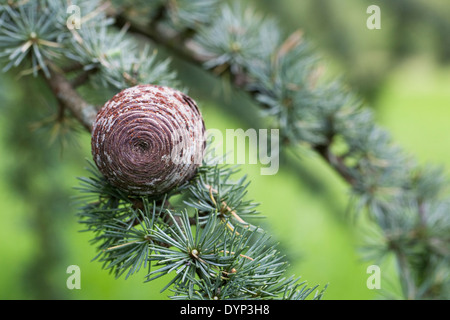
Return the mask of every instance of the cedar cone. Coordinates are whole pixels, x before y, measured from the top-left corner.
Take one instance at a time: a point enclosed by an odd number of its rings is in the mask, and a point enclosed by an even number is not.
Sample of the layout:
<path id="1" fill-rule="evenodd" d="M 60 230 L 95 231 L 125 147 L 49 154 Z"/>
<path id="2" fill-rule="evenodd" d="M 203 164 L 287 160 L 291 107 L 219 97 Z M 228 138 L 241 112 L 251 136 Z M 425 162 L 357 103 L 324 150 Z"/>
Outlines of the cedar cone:
<path id="1" fill-rule="evenodd" d="M 163 194 L 177 186 L 181 185 L 193 177 L 202 161 L 206 144 L 204 139 L 205 127 L 202 117 L 195 102 L 189 97 L 181 92 L 171 88 L 153 85 L 140 85 L 123 90 L 117 94 L 104 105 L 98 113 L 93 126 L 91 144 L 93 158 L 99 170 L 112 185 L 132 195 L 142 195 L 155 196 Z"/>

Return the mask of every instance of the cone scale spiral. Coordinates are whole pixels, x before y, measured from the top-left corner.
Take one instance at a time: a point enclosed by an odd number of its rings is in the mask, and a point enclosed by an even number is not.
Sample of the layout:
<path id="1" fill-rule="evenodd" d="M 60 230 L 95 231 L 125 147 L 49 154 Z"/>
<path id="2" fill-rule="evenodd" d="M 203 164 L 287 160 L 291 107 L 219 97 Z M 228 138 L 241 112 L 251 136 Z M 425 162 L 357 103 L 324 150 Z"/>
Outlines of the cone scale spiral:
<path id="1" fill-rule="evenodd" d="M 168 87 L 152 85 L 138 85 L 121 91 L 104 104 L 98 113 L 93 126 L 91 143 L 93 159 L 100 171 L 112 185 L 123 191 L 133 195 L 159 196 L 184 183 L 193 177 L 203 158 L 205 146 L 204 134 L 205 130 L 204 122 L 196 104 L 191 98 L 179 91 Z"/>

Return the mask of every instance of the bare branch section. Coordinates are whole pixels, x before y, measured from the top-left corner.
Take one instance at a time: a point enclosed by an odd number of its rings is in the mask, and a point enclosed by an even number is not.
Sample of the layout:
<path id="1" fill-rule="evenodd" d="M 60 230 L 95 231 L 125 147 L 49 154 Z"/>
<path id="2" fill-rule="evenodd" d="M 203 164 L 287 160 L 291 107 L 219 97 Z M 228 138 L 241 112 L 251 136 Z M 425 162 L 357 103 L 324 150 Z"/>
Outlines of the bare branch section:
<path id="1" fill-rule="evenodd" d="M 63 74 L 58 71 L 56 67 L 49 68 L 50 74 L 50 78 L 44 77 L 53 93 L 61 105 L 69 110 L 78 121 L 90 132 L 92 131 L 92 127 L 97 113 L 97 110 L 95 106 L 87 102 L 82 98 Z"/>
<path id="2" fill-rule="evenodd" d="M 171 50 L 177 55 L 187 61 L 200 65 L 208 60 L 204 53 L 203 54 L 200 47 L 194 45 L 194 43 L 189 39 L 184 37 L 184 35 L 156 23 L 153 24 L 149 27 L 142 26 L 130 20 L 122 13 L 117 14 L 111 11 L 108 13 L 114 17 L 116 26 L 121 29 L 127 26 L 129 32 L 142 35 L 157 43 L 162 45 Z"/>

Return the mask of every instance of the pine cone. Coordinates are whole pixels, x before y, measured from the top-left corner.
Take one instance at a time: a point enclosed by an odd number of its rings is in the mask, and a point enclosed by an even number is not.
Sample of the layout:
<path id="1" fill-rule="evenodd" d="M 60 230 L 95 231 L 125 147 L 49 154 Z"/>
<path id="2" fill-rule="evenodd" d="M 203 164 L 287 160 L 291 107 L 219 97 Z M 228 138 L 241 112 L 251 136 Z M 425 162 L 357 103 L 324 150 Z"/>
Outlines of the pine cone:
<path id="1" fill-rule="evenodd" d="M 98 113 L 93 127 L 91 144 L 93 158 L 100 171 L 112 185 L 130 194 L 155 196 L 163 194 L 192 178 L 202 161 L 205 148 L 205 141 L 204 137 L 205 129 L 204 122 L 195 102 L 188 96 L 172 88 L 152 85 L 139 85 L 124 90 L 117 94 L 105 104 Z"/>

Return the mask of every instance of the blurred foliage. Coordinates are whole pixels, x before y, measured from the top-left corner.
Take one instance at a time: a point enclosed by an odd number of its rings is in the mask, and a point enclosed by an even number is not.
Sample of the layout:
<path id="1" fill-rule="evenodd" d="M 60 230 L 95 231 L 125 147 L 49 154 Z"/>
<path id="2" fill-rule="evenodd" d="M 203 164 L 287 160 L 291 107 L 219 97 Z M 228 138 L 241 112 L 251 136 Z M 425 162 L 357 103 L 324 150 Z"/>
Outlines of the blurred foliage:
<path id="1" fill-rule="evenodd" d="M 43 83 L 19 77 L 11 71 L 0 76 L 0 97 L 3 102 L 0 108 L 0 194 L 2 222 L 0 229 L 0 299 L 145 299 L 166 298 L 158 292 L 159 282 L 144 284 L 139 275 L 126 280 L 116 280 L 102 270 L 99 263 L 90 261 L 95 254 L 88 242 L 89 236 L 78 232 L 81 227 L 76 223 L 75 208 L 71 203 L 77 176 L 84 175 L 85 158 L 90 158 L 89 136 L 84 133 L 55 138 L 55 132 L 65 132 L 65 127 L 57 127 L 47 117 L 59 108 Z M 450 5 L 446 0 L 376 1 L 382 9 L 382 29 L 374 31 L 365 27 L 367 6 L 375 1 L 293 0 L 276 1 L 252 1 L 263 11 L 279 16 L 288 30 L 302 29 L 324 55 L 324 60 L 331 72 L 341 70 L 351 86 L 372 104 L 381 123 L 389 128 L 398 142 L 424 161 L 430 161 L 450 167 L 450 143 L 449 137 L 450 101 L 449 51 Z M 378 293 L 366 288 L 366 265 L 355 252 L 360 234 L 344 220 L 347 206 L 346 187 L 330 169 L 315 158 L 307 156 L 300 160 L 293 156 L 282 160 L 280 172 L 273 176 L 259 176 L 259 167 L 247 165 L 242 169 L 252 177 L 250 192 L 253 199 L 263 199 L 260 209 L 270 221 L 270 230 L 280 242 L 291 263 L 292 273 L 299 274 L 312 283 L 331 283 L 325 299 L 372 299 Z M 208 128 L 258 127 L 264 125 L 255 116 L 255 107 L 244 97 L 233 95 L 231 101 L 227 85 L 211 76 L 174 58 L 180 81 L 189 85 L 191 96 L 197 96 Z M 80 265 L 82 274 L 81 290 L 67 290 L 66 285 L 66 267 L 72 264 Z M 396 279 L 392 275 L 391 284 L 396 287 Z"/>
<path id="2" fill-rule="evenodd" d="M 318 50 L 323 53 L 332 68 L 337 68 L 343 75 L 349 84 L 372 104 L 378 95 L 387 77 L 396 66 L 411 57 L 425 54 L 440 64 L 448 64 L 450 60 L 450 3 L 444 0 L 435 0 L 431 1 L 423 0 L 347 0 L 343 1 L 323 0 L 285 0 L 281 2 L 263 0 L 259 1 L 265 10 L 280 16 L 287 30 L 302 29 L 310 40 L 316 45 Z M 374 4 L 381 8 L 381 30 L 370 30 L 366 28 L 366 21 L 369 16 L 366 12 L 367 7 Z"/>

